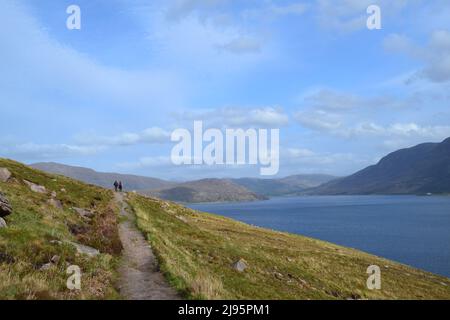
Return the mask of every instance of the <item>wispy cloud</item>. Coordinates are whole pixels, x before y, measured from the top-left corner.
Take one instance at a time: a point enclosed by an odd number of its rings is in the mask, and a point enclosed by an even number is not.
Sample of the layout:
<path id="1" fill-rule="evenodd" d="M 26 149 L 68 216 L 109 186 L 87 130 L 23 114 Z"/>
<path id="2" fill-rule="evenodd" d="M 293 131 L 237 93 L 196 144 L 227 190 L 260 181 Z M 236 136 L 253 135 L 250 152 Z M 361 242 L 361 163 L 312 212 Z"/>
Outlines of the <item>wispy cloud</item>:
<path id="1" fill-rule="evenodd" d="M 0 145 L 0 153 L 3 156 L 25 159 L 49 159 L 64 158 L 78 156 L 90 156 L 95 155 L 105 150 L 105 147 L 101 146 L 85 146 L 65 144 L 47 144 L 25 143 L 24 144 L 4 145 Z"/>
<path id="2" fill-rule="evenodd" d="M 222 108 L 207 110 L 185 111 L 174 116 L 179 120 L 191 122 L 197 120 L 203 120 L 208 126 L 221 128 L 224 127 L 254 127 L 277 128 L 285 126 L 289 123 L 289 119 L 288 115 L 284 113 L 282 109 L 278 107 L 243 108 L 233 107 Z"/>
<path id="3" fill-rule="evenodd" d="M 130 132 L 112 136 L 100 136 L 93 134 L 88 134 L 78 135 L 76 139 L 77 142 L 83 145 L 112 146 L 128 146 L 140 144 L 159 144 L 171 142 L 170 141 L 171 132 L 158 127 L 152 127 L 137 133 Z"/>
<path id="4" fill-rule="evenodd" d="M 413 40 L 404 35 L 396 34 L 392 34 L 387 37 L 384 42 L 385 49 L 390 51 L 399 52 L 406 55 L 423 62 L 425 66 L 424 68 L 416 72 L 408 81 L 414 81 L 414 79 L 423 78 L 427 79 L 431 81 L 440 83 L 450 81 L 450 31 L 446 30 L 436 30 L 431 35 L 426 45 L 422 47 L 414 43 Z"/>

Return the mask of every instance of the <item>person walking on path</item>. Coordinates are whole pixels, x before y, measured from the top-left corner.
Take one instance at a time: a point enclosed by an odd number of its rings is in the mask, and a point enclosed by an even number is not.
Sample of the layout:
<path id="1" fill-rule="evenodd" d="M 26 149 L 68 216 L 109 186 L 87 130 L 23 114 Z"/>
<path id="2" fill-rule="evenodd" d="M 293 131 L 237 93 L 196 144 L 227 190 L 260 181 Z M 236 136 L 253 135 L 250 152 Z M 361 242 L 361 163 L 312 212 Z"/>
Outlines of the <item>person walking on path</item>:
<path id="1" fill-rule="evenodd" d="M 122 182 L 120 181 L 119 180 L 118 189 L 119 187 L 119 192 L 122 192 L 123 188 Z"/>
<path id="2" fill-rule="evenodd" d="M 116 193 L 118 191 L 119 183 L 116 181 L 118 180 L 116 180 L 113 185 L 114 185 L 115 191 Z"/>

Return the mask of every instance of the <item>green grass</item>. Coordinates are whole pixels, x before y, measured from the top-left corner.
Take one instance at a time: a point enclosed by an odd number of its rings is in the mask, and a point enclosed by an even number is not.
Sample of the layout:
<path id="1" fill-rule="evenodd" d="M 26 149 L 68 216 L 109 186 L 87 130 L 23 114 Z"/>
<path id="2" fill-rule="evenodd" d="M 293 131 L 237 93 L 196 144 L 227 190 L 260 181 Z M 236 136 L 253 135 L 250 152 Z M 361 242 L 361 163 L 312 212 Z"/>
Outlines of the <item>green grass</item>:
<path id="1" fill-rule="evenodd" d="M 137 217 L 137 225 L 147 236 L 161 264 L 161 269 L 170 283 L 187 297 L 193 299 L 395 299 L 450 299 L 450 279 L 438 276 L 355 250 L 308 238 L 254 227 L 225 218 L 188 209 L 173 203 L 147 198 L 134 194 L 129 194 L 129 202 Z M 369 265 L 377 265 L 381 268 L 382 282 L 382 290 L 369 290 L 366 285 L 367 277 L 366 271 Z M 244 259 L 249 267 L 242 273 L 235 271 L 230 265 L 239 259 Z"/>
<path id="2" fill-rule="evenodd" d="M 114 299 L 120 298 L 114 286 L 117 275 L 115 271 L 121 250 L 121 246 L 117 231 L 118 209 L 114 203 L 112 192 L 63 177 L 43 173 L 13 161 L 0 159 L 0 166 L 9 169 L 13 174 L 7 183 L 0 183 L 0 191 L 6 195 L 13 208 L 13 214 L 5 218 L 9 228 L 0 229 L 0 299 Z M 77 265 L 82 269 L 81 291 L 71 291 L 67 289 L 66 282 L 69 276 L 66 271 L 68 265 Z M 92 258 L 77 254 L 75 248 L 65 241 L 71 241 L 94 247 L 103 253 L 99 256 Z M 97 216 L 90 222 L 83 221 L 71 208 L 74 207 L 84 208 L 94 211 Z M 27 180 L 46 187 L 47 194 L 33 193 L 22 180 Z M 63 203 L 63 209 L 57 209 L 48 203 L 52 190 L 57 193 L 57 199 Z M 52 269 L 45 271 L 39 270 L 42 265 L 49 262 L 54 255 L 60 256 L 60 260 Z M 82 234 L 75 235 L 70 232 L 71 226 L 81 226 L 85 229 Z M 64 244 L 53 244 L 52 240 L 62 241 Z"/>

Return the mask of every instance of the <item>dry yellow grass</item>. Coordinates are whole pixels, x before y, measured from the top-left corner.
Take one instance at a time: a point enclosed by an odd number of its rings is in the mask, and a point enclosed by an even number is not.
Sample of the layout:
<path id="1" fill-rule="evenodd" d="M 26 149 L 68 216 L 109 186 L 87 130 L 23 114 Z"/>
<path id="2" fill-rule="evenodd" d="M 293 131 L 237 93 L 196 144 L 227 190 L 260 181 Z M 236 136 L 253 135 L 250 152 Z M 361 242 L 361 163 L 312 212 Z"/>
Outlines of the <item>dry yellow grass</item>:
<path id="1" fill-rule="evenodd" d="M 450 279 L 438 276 L 355 250 L 346 248 L 325 242 L 300 236 L 254 227 L 229 219 L 188 209 L 176 204 L 135 195 L 129 195 L 129 201 L 137 216 L 138 225 L 147 236 L 161 263 L 161 268 L 171 283 L 179 290 L 191 298 L 210 299 L 450 299 Z M 378 265 L 382 272 L 382 290 L 368 290 L 366 283 L 368 276 L 366 272 L 369 265 Z M 241 274 L 232 268 L 232 264 L 242 257 L 249 267 Z"/>

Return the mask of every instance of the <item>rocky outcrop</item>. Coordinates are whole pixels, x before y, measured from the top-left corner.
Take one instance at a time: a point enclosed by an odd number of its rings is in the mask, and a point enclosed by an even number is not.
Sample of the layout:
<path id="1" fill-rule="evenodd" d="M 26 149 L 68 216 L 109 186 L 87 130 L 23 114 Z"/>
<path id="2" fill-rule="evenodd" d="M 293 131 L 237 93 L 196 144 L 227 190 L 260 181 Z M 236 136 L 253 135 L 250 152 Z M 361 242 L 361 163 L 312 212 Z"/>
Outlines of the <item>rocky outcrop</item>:
<path id="1" fill-rule="evenodd" d="M 11 176 L 11 172 L 8 169 L 4 168 L 0 168 L 0 182 L 7 182 Z"/>
<path id="2" fill-rule="evenodd" d="M 48 192 L 47 191 L 45 187 L 40 185 L 38 185 L 29 181 L 25 180 L 24 179 L 25 184 L 27 184 L 31 191 L 38 193 L 44 194 Z"/>
<path id="3" fill-rule="evenodd" d="M 245 260 L 241 259 L 237 261 L 232 265 L 232 267 L 233 269 L 239 272 L 244 272 L 247 267 Z"/>
<path id="4" fill-rule="evenodd" d="M 52 198 L 48 200 L 48 203 L 55 208 L 59 209 L 63 209 L 63 205 L 62 205 L 61 201 L 54 198 Z"/>
<path id="5" fill-rule="evenodd" d="M 0 194 L 0 218 L 6 217 L 12 213 L 12 208 L 7 198 L 1 193 Z"/>
<path id="6" fill-rule="evenodd" d="M 67 242 L 74 246 L 79 254 L 81 254 L 86 255 L 90 257 L 94 257 L 100 254 L 100 251 L 94 248 L 76 243 L 72 242 Z"/>

